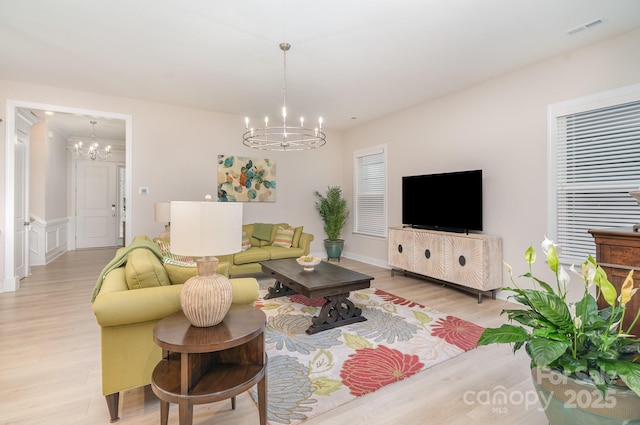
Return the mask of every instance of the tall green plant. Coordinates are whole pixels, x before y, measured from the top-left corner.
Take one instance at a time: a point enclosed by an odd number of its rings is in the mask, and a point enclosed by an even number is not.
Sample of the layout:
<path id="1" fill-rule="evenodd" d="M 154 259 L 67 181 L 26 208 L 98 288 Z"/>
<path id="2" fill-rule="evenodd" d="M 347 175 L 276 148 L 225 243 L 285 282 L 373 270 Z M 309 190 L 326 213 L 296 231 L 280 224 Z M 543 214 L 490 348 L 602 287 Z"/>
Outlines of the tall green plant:
<path id="1" fill-rule="evenodd" d="M 346 223 L 349 213 L 347 207 L 347 202 L 342 196 L 341 188 L 338 186 L 329 186 L 325 195 L 317 191 L 313 192 L 317 198 L 315 207 L 323 221 L 324 225 L 324 231 L 330 241 L 335 241 L 339 239 L 342 229 Z"/>

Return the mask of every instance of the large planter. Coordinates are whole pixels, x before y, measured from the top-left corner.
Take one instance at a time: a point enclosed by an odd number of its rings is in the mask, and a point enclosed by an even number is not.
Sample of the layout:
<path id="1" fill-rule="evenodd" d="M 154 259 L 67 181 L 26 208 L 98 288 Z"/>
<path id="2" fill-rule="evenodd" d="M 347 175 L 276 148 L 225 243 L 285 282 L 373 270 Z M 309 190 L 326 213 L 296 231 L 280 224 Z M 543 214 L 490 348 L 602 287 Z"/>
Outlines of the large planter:
<path id="1" fill-rule="evenodd" d="M 328 239 L 324 239 L 324 246 L 329 260 L 333 259 L 337 259 L 339 261 L 343 250 L 344 244 L 344 240 L 340 239 L 333 241 Z"/>
<path id="2" fill-rule="evenodd" d="M 640 397 L 626 387 L 611 385 L 604 396 L 591 382 L 574 379 L 554 370 L 533 368 L 531 372 L 534 384 L 541 406 L 544 410 L 550 425 L 640 425 Z"/>

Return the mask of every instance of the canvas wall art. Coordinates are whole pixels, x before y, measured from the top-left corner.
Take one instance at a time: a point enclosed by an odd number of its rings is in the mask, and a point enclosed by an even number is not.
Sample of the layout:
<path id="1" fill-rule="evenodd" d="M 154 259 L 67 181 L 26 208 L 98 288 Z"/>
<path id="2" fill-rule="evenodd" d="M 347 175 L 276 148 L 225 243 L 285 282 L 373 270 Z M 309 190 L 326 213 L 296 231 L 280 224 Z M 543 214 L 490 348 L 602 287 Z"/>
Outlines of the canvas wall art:
<path id="1" fill-rule="evenodd" d="M 217 178 L 218 185 L 217 190 L 219 202 L 275 202 L 276 198 L 276 162 L 270 159 L 242 157 L 236 156 L 218 155 Z"/>

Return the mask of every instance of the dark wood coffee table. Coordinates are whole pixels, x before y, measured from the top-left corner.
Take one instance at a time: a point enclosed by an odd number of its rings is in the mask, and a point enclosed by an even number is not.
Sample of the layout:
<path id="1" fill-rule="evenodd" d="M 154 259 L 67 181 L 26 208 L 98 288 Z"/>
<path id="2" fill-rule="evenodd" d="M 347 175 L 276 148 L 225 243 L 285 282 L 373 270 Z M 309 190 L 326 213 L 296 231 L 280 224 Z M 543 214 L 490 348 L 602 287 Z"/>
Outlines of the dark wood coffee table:
<path id="1" fill-rule="evenodd" d="M 312 318 L 312 325 L 306 330 L 307 334 L 313 334 L 327 329 L 367 320 L 362 315 L 362 310 L 356 307 L 348 298 L 351 291 L 369 288 L 373 277 L 323 261 L 315 267 L 313 271 L 306 271 L 293 259 L 283 259 L 260 262 L 263 272 L 275 278 L 276 282 L 265 297 L 267 299 L 290 295 L 298 293 L 310 298 L 324 297 L 326 301 L 322 307 L 319 315 Z"/>

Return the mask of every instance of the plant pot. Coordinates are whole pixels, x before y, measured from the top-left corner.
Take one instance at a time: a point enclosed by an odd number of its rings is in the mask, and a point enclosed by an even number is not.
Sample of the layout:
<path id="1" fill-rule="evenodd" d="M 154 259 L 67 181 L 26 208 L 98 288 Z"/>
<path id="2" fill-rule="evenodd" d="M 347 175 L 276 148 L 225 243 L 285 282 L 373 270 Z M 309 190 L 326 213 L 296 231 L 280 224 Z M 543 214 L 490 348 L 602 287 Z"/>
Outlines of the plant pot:
<path id="1" fill-rule="evenodd" d="M 542 408 L 545 412 L 550 425 L 623 425 L 640 425 L 640 397 L 628 388 L 614 385 L 610 385 L 605 395 L 591 382 L 568 377 L 557 371 L 549 369 L 532 368 L 531 372 L 535 388 Z"/>
<path id="2" fill-rule="evenodd" d="M 324 239 L 324 246 L 329 260 L 333 259 L 337 259 L 339 261 L 343 250 L 344 244 L 344 240 L 340 239 L 333 241 L 328 239 Z"/>

